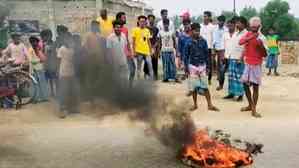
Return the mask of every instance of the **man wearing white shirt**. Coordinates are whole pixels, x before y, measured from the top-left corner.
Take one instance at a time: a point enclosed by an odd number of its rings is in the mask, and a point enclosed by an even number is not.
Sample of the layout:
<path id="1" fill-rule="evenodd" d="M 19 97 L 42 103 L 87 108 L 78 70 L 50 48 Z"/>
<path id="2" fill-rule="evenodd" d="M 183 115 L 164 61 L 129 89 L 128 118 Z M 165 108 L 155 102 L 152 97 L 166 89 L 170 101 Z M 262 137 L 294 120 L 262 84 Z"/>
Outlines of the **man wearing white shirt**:
<path id="1" fill-rule="evenodd" d="M 229 78 L 228 83 L 228 95 L 223 99 L 232 99 L 237 96 L 237 101 L 242 101 L 244 93 L 244 89 L 243 84 L 241 81 L 241 77 L 243 73 L 244 69 L 244 64 L 242 60 L 243 56 L 244 48 L 244 46 L 240 45 L 239 44 L 240 39 L 247 33 L 246 26 L 247 28 L 247 22 L 246 18 L 242 17 L 239 17 L 235 20 L 236 24 L 236 30 L 235 32 L 233 31 L 235 27 L 234 23 L 230 22 L 229 21 L 227 25 L 229 29 L 229 32 L 225 33 L 225 58 L 229 59 L 228 78 Z"/>
<path id="2" fill-rule="evenodd" d="M 213 69 L 213 62 L 214 62 L 212 57 L 213 41 L 213 34 L 215 27 L 212 23 L 212 13 L 209 11 L 205 11 L 204 14 L 204 21 L 201 25 L 200 33 L 203 38 L 207 41 L 209 51 L 208 62 L 207 69 L 209 84 L 211 84 Z"/>
<path id="3" fill-rule="evenodd" d="M 168 16 L 168 10 L 166 9 L 162 9 L 161 12 L 161 16 L 162 20 L 160 20 L 157 24 L 157 28 L 158 26 L 159 31 L 163 31 L 164 29 L 163 21 L 167 20 L 168 18 L 169 20 Z M 169 30 L 174 33 L 175 33 L 175 29 L 174 24 L 170 19 L 169 24 Z"/>
<path id="4" fill-rule="evenodd" d="M 225 16 L 222 15 L 217 18 L 218 22 L 218 24 L 213 33 L 213 48 L 215 49 L 217 58 L 217 78 L 219 82 L 219 86 L 217 87 L 217 91 L 219 91 L 223 89 L 225 78 L 226 65 L 224 55 L 225 48 L 224 47 L 224 35 L 226 31 L 227 33 L 227 29 L 224 25 L 226 20 Z"/>

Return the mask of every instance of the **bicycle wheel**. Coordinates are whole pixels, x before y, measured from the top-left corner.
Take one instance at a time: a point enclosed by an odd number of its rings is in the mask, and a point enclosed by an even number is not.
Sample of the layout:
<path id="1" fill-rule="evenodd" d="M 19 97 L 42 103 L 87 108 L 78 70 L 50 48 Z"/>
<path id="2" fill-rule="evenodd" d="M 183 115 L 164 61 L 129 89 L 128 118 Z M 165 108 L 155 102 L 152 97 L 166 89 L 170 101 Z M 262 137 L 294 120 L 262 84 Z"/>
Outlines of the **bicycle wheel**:
<path id="1" fill-rule="evenodd" d="M 32 103 L 32 102 L 36 96 L 37 92 L 37 82 L 34 77 L 33 77 L 27 73 L 22 71 L 18 72 L 15 72 L 10 75 L 11 77 L 15 79 L 15 82 L 16 94 L 19 99 L 20 106 L 21 105 L 26 105 Z"/>

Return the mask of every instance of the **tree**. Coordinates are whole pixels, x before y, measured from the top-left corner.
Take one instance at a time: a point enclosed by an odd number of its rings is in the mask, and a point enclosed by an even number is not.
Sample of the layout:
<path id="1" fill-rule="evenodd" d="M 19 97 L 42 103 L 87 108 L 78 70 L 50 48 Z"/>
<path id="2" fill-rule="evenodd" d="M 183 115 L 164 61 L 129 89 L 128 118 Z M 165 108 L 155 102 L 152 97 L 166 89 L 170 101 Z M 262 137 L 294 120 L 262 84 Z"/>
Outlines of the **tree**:
<path id="1" fill-rule="evenodd" d="M 226 20 L 231 20 L 235 15 L 236 14 L 232 11 L 222 11 L 221 15 L 224 15 L 226 18 Z"/>
<path id="2" fill-rule="evenodd" d="M 249 20 L 251 17 L 258 16 L 258 12 L 255 8 L 250 6 L 246 6 L 245 8 L 240 11 L 240 16 L 242 16 Z"/>
<path id="3" fill-rule="evenodd" d="M 179 16 L 178 15 L 174 15 L 176 16 L 173 16 L 172 20 L 173 20 L 175 28 L 176 29 L 178 29 L 179 28 L 181 24 L 181 20 Z"/>
<path id="4" fill-rule="evenodd" d="M 272 0 L 261 10 L 260 15 L 261 18 L 263 23 L 263 32 L 267 34 L 267 33 L 270 28 L 274 28 L 281 36 L 283 38 L 294 38 L 294 36 L 298 36 L 299 34 L 299 27 L 295 17 L 289 13 L 290 8 L 288 2 L 280 0 Z"/>

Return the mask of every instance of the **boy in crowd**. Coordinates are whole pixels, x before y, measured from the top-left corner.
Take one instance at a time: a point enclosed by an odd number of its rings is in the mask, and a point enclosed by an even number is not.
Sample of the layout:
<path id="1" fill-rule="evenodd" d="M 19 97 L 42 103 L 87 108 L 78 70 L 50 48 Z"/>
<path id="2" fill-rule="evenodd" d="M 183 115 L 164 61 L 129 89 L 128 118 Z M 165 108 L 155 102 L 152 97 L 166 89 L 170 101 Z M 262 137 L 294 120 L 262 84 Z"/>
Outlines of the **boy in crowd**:
<path id="1" fill-rule="evenodd" d="M 31 66 L 31 70 L 33 75 L 37 81 L 37 92 L 35 97 L 34 98 L 34 103 L 48 101 L 49 92 L 48 91 L 48 85 L 45 74 L 44 64 L 46 60 L 46 57 L 43 52 L 40 45 L 40 41 L 37 37 L 33 36 L 29 38 L 29 43 L 30 41 L 31 46 L 28 53 Z"/>
<path id="2" fill-rule="evenodd" d="M 139 80 L 141 75 L 141 71 L 142 63 L 143 61 L 147 63 L 147 65 L 149 72 L 150 78 L 153 79 L 153 71 L 151 57 L 152 54 L 151 49 L 152 48 L 151 45 L 150 39 L 151 35 L 149 30 L 146 28 L 147 22 L 147 17 L 142 15 L 138 17 L 138 27 L 137 27 L 132 30 L 133 46 L 133 54 L 137 59 L 137 76 Z"/>
<path id="3" fill-rule="evenodd" d="M 116 21 L 113 21 L 114 33 L 111 34 L 107 39 L 107 47 L 109 55 L 112 57 L 112 63 L 113 69 L 115 73 L 120 73 L 117 75 L 121 78 L 118 79 L 122 80 L 121 83 L 126 83 L 127 81 L 128 71 L 126 50 L 127 46 L 127 39 L 125 35 L 121 31 L 122 26 L 122 22 L 118 20 L 114 20 Z"/>
<path id="4" fill-rule="evenodd" d="M 160 32 L 161 31 L 164 29 L 163 22 L 164 20 L 169 19 L 168 16 L 168 10 L 166 9 L 162 9 L 160 13 L 161 14 L 161 18 L 162 18 L 157 24 L 157 26 Z M 169 26 L 169 30 L 173 32 L 174 34 L 175 30 L 175 27 L 173 22 L 171 21 L 170 20 Z"/>
<path id="5" fill-rule="evenodd" d="M 68 113 L 77 113 L 79 112 L 78 103 L 79 105 L 78 94 L 79 89 L 78 84 L 78 80 L 77 82 L 75 77 L 74 54 L 74 45 L 72 36 L 70 33 L 66 33 L 65 36 L 64 41 L 62 45 L 58 50 L 57 53 L 57 57 L 61 59 L 60 65 L 59 76 L 59 96 L 60 114 L 60 118 L 65 118 Z"/>
<path id="6" fill-rule="evenodd" d="M 188 75 L 187 75 L 188 61 L 184 51 L 186 45 L 191 39 L 191 35 L 192 31 L 191 30 L 191 20 L 184 20 L 183 22 L 184 30 L 183 32 L 179 34 L 178 41 L 178 56 L 180 60 L 179 65 L 179 67 L 181 63 L 183 63 L 185 74 L 183 77 L 183 81 L 184 80 L 186 79 Z"/>
<path id="7" fill-rule="evenodd" d="M 201 31 L 200 33 L 203 38 L 207 41 L 208 49 L 208 61 L 207 65 L 208 79 L 210 85 L 211 83 L 213 71 L 213 67 L 214 63 L 215 62 L 212 54 L 213 42 L 213 34 L 215 27 L 212 23 L 212 13 L 209 11 L 205 11 L 204 13 L 203 24 L 201 24 Z"/>
<path id="8" fill-rule="evenodd" d="M 241 111 L 252 111 L 252 116 L 258 118 L 262 117 L 257 111 L 256 107 L 258 102 L 259 94 L 259 86 L 261 85 L 262 75 L 262 68 L 263 58 L 267 56 L 266 39 L 260 31 L 261 25 L 261 19 L 258 17 L 254 17 L 250 19 L 250 31 L 245 34 L 240 40 L 239 45 L 245 45 L 244 55 L 245 65 L 245 69 L 241 79 L 244 84 L 245 91 L 248 101 L 249 105 L 246 107 L 241 109 Z M 253 95 L 251 92 L 250 87 L 253 86 Z"/>
<path id="9" fill-rule="evenodd" d="M 155 23 L 155 19 L 156 19 L 154 15 L 148 15 L 148 20 L 149 24 L 147 28 L 150 30 L 151 35 L 150 42 L 151 40 L 152 52 L 152 63 L 154 75 L 154 79 L 157 80 L 158 80 L 158 68 L 159 52 L 160 54 L 158 43 L 158 36 L 159 30 L 156 26 Z"/>
<path id="10" fill-rule="evenodd" d="M 270 28 L 269 31 L 269 36 L 268 34 L 267 38 L 268 54 L 266 66 L 269 70 L 268 74 L 267 74 L 268 76 L 272 74 L 272 69 L 274 70 L 274 74 L 277 76 L 279 76 L 279 73 L 277 72 L 278 64 L 278 57 L 280 53 L 278 43 L 279 36 L 276 34 L 273 28 Z"/>
<path id="11" fill-rule="evenodd" d="M 246 18 L 242 17 L 238 17 L 234 21 L 230 21 L 226 24 L 229 30 L 230 31 L 225 34 L 225 56 L 228 60 L 229 65 L 228 72 L 228 95 L 223 98 L 226 99 L 233 99 L 234 97 L 238 97 L 236 101 L 241 101 L 243 100 L 244 90 L 243 84 L 241 81 L 241 77 L 243 73 L 244 69 L 244 64 L 242 59 L 244 51 L 244 46 L 239 44 L 240 39 L 247 33 L 246 26 L 247 28 L 247 22 Z M 236 27 L 235 25 L 236 22 Z"/>
<path id="12" fill-rule="evenodd" d="M 106 38 L 113 32 L 113 26 L 112 24 L 113 20 L 112 18 L 108 16 L 108 12 L 107 9 L 102 9 L 100 12 L 100 16 L 97 20 L 97 21 L 99 24 L 99 30 L 102 32 L 100 32 L 103 37 Z"/>
<path id="13" fill-rule="evenodd" d="M 56 47 L 54 42 L 52 39 L 53 36 L 51 30 L 48 29 L 43 31 L 40 33 L 42 39 L 44 48 L 44 52 L 47 58 L 45 65 L 46 78 L 50 86 L 50 91 L 52 97 L 56 96 L 56 94 L 58 83 L 58 71 L 59 61 L 57 57 Z"/>
<path id="14" fill-rule="evenodd" d="M 213 33 L 213 48 L 215 49 L 217 58 L 217 77 L 219 82 L 219 86 L 217 87 L 217 91 L 222 90 L 223 88 L 225 79 L 226 63 L 224 55 L 225 50 L 224 45 L 224 35 L 226 31 L 227 33 L 227 29 L 224 25 L 226 20 L 225 16 L 222 15 L 217 18 L 218 22 L 218 24 Z"/>
<path id="15" fill-rule="evenodd" d="M 206 73 L 206 69 L 208 61 L 209 52 L 208 50 L 208 46 L 206 41 L 200 34 L 200 24 L 194 23 L 191 25 L 192 33 L 192 40 L 189 41 L 186 46 L 185 51 L 185 55 L 187 56 L 189 65 L 187 69 L 187 72 L 189 76 L 189 85 L 190 97 L 192 94 L 193 98 L 194 106 L 189 110 L 193 111 L 197 109 L 198 109 L 197 99 L 197 95 L 202 93 L 205 97 L 207 101 L 208 105 L 208 109 L 212 111 L 219 111 L 219 109 L 212 104 L 211 97 L 208 87 L 208 79 Z"/>
<path id="16" fill-rule="evenodd" d="M 12 60 L 15 65 L 20 65 L 26 63 L 26 62 L 28 59 L 28 51 L 25 45 L 21 41 L 20 37 L 22 37 L 18 34 L 12 34 L 11 37 L 12 41 L 7 47 L 7 48 L 2 51 L 3 61 Z"/>
<path id="17" fill-rule="evenodd" d="M 129 32 L 127 27 L 125 26 L 127 22 L 126 15 L 127 14 L 123 12 L 119 12 L 116 16 L 116 20 L 118 20 L 120 21 L 122 25 L 121 27 L 121 31 L 125 36 L 127 40 L 127 46 L 125 47 L 125 51 L 127 58 L 127 62 L 129 71 L 129 75 L 130 87 L 131 85 L 132 87 L 135 76 L 136 66 L 134 59 L 134 56 L 132 55 L 131 46 L 129 38 Z"/>
<path id="18" fill-rule="evenodd" d="M 171 79 L 177 81 L 175 82 L 179 82 L 177 78 L 176 77 L 176 66 L 175 62 L 176 44 L 176 37 L 174 33 L 169 30 L 169 23 L 170 25 L 169 19 L 167 19 L 163 21 L 164 28 L 163 30 L 159 32 L 159 41 L 161 48 L 161 53 L 163 65 L 163 82 L 169 82 Z"/>

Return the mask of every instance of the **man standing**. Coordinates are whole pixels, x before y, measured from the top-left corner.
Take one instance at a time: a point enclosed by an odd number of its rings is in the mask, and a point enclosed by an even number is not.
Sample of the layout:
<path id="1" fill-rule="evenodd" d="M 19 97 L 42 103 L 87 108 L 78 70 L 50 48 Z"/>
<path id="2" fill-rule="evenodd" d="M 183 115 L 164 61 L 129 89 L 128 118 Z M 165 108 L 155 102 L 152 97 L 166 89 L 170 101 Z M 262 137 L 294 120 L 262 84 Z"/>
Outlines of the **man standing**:
<path id="1" fill-rule="evenodd" d="M 215 29 L 213 35 L 213 48 L 215 49 L 217 57 L 217 77 L 219 82 L 219 86 L 217 87 L 217 91 L 222 90 L 223 88 L 224 83 L 225 79 L 225 74 L 226 66 L 224 54 L 225 50 L 224 45 L 224 35 L 227 30 L 225 26 L 224 26 L 226 18 L 222 15 L 217 18 L 218 22 L 218 26 Z"/>
<path id="2" fill-rule="evenodd" d="M 273 28 L 270 28 L 269 33 L 269 35 L 267 37 L 267 42 L 268 50 L 269 56 L 268 54 L 266 68 L 268 68 L 269 69 L 268 76 L 272 74 L 272 68 L 274 71 L 275 76 L 279 76 L 279 74 L 277 70 L 278 66 L 278 57 L 280 53 L 278 43 L 279 36 L 276 34 Z"/>
<path id="3" fill-rule="evenodd" d="M 138 24 L 139 26 L 133 29 L 132 33 L 133 43 L 133 55 L 136 56 L 137 60 L 137 76 L 140 80 L 142 63 L 144 60 L 147 64 L 149 70 L 150 78 L 153 79 L 153 72 L 152 63 L 150 55 L 152 54 L 151 50 L 152 46 L 151 48 L 150 36 L 151 38 L 150 32 L 146 27 L 147 21 L 147 17 L 142 15 L 138 17 Z"/>
<path id="4" fill-rule="evenodd" d="M 130 42 L 129 37 L 129 32 L 127 27 L 125 26 L 127 22 L 126 18 L 126 14 L 123 12 L 118 12 L 116 16 L 116 20 L 118 20 L 122 25 L 120 30 L 125 36 L 127 40 L 127 46 L 125 48 L 125 53 L 127 57 L 127 62 L 129 70 L 129 75 L 130 87 L 131 85 L 132 87 L 135 76 L 136 66 L 134 60 L 134 56 L 132 54 Z M 116 23 L 118 23 L 117 21 Z"/>
<path id="5" fill-rule="evenodd" d="M 183 32 L 179 34 L 178 43 L 178 57 L 180 58 L 180 62 L 182 62 L 184 67 L 185 74 L 183 78 L 183 79 L 187 78 L 187 69 L 189 65 L 187 57 L 185 54 L 184 50 L 186 45 L 191 39 L 191 32 L 192 34 L 191 27 L 191 20 L 184 20 L 183 23 L 184 27 L 184 31 Z"/>
<path id="6" fill-rule="evenodd" d="M 164 20 L 169 19 L 168 16 L 168 10 L 166 9 L 162 9 L 160 13 L 161 15 L 162 20 L 158 22 L 157 26 L 160 32 L 161 31 L 164 29 L 163 22 Z M 173 32 L 175 32 L 175 30 L 174 23 L 171 21 L 170 20 L 169 26 L 169 30 Z"/>
<path id="7" fill-rule="evenodd" d="M 127 39 L 125 35 L 121 31 L 123 23 L 118 20 L 115 20 L 113 23 L 114 33 L 111 34 L 107 39 L 107 47 L 109 55 L 110 56 L 112 57 L 112 64 L 114 72 L 114 73 L 118 73 L 117 76 L 122 81 L 120 81 L 123 85 L 121 86 L 125 86 L 125 83 L 127 83 L 128 72 L 127 59 L 127 55 L 126 51 L 127 47 Z"/>
<path id="8" fill-rule="evenodd" d="M 226 32 L 225 37 L 225 57 L 229 60 L 228 77 L 228 95 L 223 98 L 226 99 L 233 99 L 234 97 L 238 97 L 236 101 L 241 101 L 243 100 L 244 90 L 243 84 L 241 81 L 241 77 L 243 73 L 244 69 L 244 64 L 242 59 L 244 51 L 244 46 L 239 44 L 240 39 L 247 33 L 246 26 L 247 28 L 247 22 L 246 18 L 242 17 L 238 17 L 235 21 L 235 23 L 232 21 L 228 21 L 227 26 L 230 32 Z M 235 26 L 237 30 L 235 33 Z M 235 25 L 236 22 L 236 27 Z"/>
<path id="9" fill-rule="evenodd" d="M 208 109 L 212 111 L 219 111 L 219 109 L 212 104 L 211 97 L 208 87 L 208 80 L 206 74 L 206 67 L 208 59 L 208 46 L 206 40 L 201 37 L 200 34 L 200 24 L 194 23 L 191 25 L 192 31 L 192 40 L 190 40 L 186 46 L 185 53 L 186 57 L 187 55 L 189 65 L 187 71 L 189 75 L 189 87 L 190 97 L 192 94 L 193 98 L 193 100 L 194 106 L 189 110 L 193 111 L 197 109 L 198 108 L 197 99 L 197 95 L 200 94 L 204 95 L 206 99 L 208 105 Z"/>
<path id="10" fill-rule="evenodd" d="M 100 16 L 97 20 L 97 21 L 99 24 L 100 31 L 103 37 L 107 38 L 113 31 L 113 23 L 112 25 L 113 20 L 112 18 L 108 16 L 108 14 L 107 9 L 102 9 L 100 12 Z"/>
<path id="11" fill-rule="evenodd" d="M 158 63 L 160 50 L 158 44 L 158 37 L 159 29 L 156 27 L 155 22 L 155 16 L 153 15 L 148 15 L 148 23 L 149 21 L 148 29 L 150 30 L 151 36 L 150 40 L 152 48 L 152 53 L 153 51 L 152 58 L 152 62 L 154 77 L 155 80 L 158 80 Z"/>
<path id="12" fill-rule="evenodd" d="M 163 65 L 163 82 L 169 82 L 169 80 L 174 80 L 177 82 L 179 82 L 176 77 L 176 66 L 175 62 L 176 44 L 176 38 L 174 33 L 169 30 L 169 21 L 168 19 L 163 22 L 164 27 L 163 31 L 160 31 L 159 34 L 159 38 L 161 49 L 161 53 Z"/>
<path id="13" fill-rule="evenodd" d="M 256 107 L 258 102 L 259 94 L 259 86 L 261 85 L 262 73 L 262 68 L 263 58 L 267 56 L 266 38 L 263 35 L 260 31 L 261 25 L 261 19 L 258 17 L 253 17 L 250 21 L 250 31 L 245 34 L 241 39 L 239 43 L 241 45 L 245 45 L 244 55 L 245 59 L 245 69 L 241 79 L 244 84 L 244 87 L 245 91 L 249 104 L 247 107 L 241 109 L 241 111 L 252 111 L 252 116 L 258 118 L 262 117 L 261 116 L 257 111 Z M 251 94 L 251 92 L 250 87 L 253 86 L 253 94 Z"/>
<path id="14" fill-rule="evenodd" d="M 210 85 L 211 83 L 213 71 L 213 68 L 214 60 L 212 56 L 213 40 L 213 34 L 215 27 L 212 23 L 212 13 L 209 11 L 205 11 L 204 14 L 204 20 L 202 25 L 201 23 L 201 31 L 200 33 L 201 35 L 207 42 L 209 54 L 208 55 L 208 61 L 207 65 L 208 79 Z"/>

